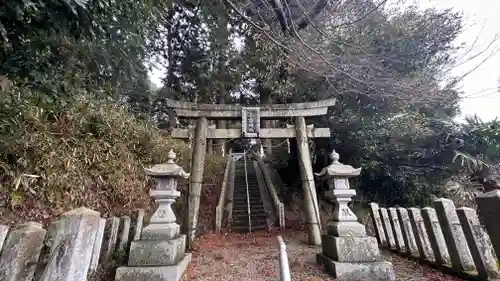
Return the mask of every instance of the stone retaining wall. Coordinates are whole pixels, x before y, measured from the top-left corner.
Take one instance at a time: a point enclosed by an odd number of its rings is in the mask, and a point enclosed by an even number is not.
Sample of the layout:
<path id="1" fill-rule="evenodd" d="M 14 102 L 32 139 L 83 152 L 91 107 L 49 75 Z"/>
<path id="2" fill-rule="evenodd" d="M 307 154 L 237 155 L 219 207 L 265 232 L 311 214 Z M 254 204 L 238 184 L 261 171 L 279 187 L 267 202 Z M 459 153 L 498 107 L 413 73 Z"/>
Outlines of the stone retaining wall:
<path id="1" fill-rule="evenodd" d="M 227 198 L 227 193 L 228 185 L 233 184 L 228 182 L 231 177 L 231 173 L 234 173 L 234 169 L 232 169 L 233 163 L 233 159 L 230 153 L 227 156 L 226 165 L 225 169 L 223 182 L 221 187 L 215 214 L 215 225 L 214 227 L 216 232 L 220 232 L 222 227 L 222 223 L 224 214 L 224 208 L 227 201 L 226 196 Z"/>
<path id="2" fill-rule="evenodd" d="M 144 218 L 144 210 L 139 210 L 134 213 L 133 218 L 127 215 L 120 218 L 114 217 L 104 219 L 100 217 L 100 213 L 86 208 L 79 208 L 63 214 L 46 229 L 39 223 L 31 222 L 11 227 L 0 224 L 0 280 L 21 281 L 86 281 L 97 269 L 99 265 L 105 268 L 126 262 L 128 249 L 132 240 L 139 240 Z"/>
<path id="3" fill-rule="evenodd" d="M 274 209 L 277 223 L 281 231 L 285 231 L 285 214 L 284 205 L 279 198 L 277 191 L 270 172 L 270 168 L 265 164 L 263 160 L 259 155 L 254 153 L 253 155 L 257 161 L 258 167 L 260 170 L 269 196 L 272 202 Z"/>
<path id="4" fill-rule="evenodd" d="M 375 203 L 370 203 L 370 211 L 379 245 L 393 251 L 434 265 L 450 273 L 473 278 L 477 280 L 490 280 L 500 278 L 494 247 L 498 251 L 500 245 L 491 244 L 490 238 L 500 233 L 494 232 L 498 227 L 498 220 L 500 213 L 500 191 L 480 196 L 476 200 L 480 210 L 480 214 L 486 214 L 481 217 L 490 235 L 483 229 L 475 209 L 464 207 L 456 208 L 452 200 L 441 198 L 433 201 L 431 207 L 420 208 L 384 208 Z"/>

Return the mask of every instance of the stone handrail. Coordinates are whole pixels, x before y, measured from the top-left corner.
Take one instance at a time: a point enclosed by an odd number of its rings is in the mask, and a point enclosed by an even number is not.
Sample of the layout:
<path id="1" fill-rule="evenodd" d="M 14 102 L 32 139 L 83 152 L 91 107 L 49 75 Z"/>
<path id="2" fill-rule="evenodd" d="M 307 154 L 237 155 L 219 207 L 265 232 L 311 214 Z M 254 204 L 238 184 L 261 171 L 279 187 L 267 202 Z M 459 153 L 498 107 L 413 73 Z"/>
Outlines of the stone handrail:
<path id="1" fill-rule="evenodd" d="M 287 253 L 286 249 L 286 245 L 283 240 L 282 236 L 278 236 L 277 238 L 279 249 L 279 256 L 280 276 L 280 281 L 290 281 L 291 279 L 291 275 L 290 270 Z"/>
<path id="2" fill-rule="evenodd" d="M 250 201 L 249 188 L 248 179 L 247 160 L 246 152 L 245 151 L 244 160 L 244 164 L 245 180 L 246 190 L 247 204 L 248 222 L 249 228 L 249 232 L 252 232 L 251 212 Z"/>
<path id="3" fill-rule="evenodd" d="M 226 200 L 227 187 L 228 185 L 229 177 L 231 170 L 231 164 L 233 159 L 231 154 L 228 154 L 227 156 L 225 172 L 224 173 L 224 177 L 221 188 L 217 206 L 216 207 L 215 229 L 216 232 L 220 232 L 222 225 L 223 216 L 224 212 L 224 208 Z"/>
<path id="4" fill-rule="evenodd" d="M 260 156 L 254 152 L 253 154 L 262 172 L 263 177 L 265 181 L 268 193 L 271 198 L 277 217 L 278 222 L 281 230 L 285 230 L 285 223 L 284 204 L 280 201 L 271 176 L 268 169 L 269 169 Z"/>

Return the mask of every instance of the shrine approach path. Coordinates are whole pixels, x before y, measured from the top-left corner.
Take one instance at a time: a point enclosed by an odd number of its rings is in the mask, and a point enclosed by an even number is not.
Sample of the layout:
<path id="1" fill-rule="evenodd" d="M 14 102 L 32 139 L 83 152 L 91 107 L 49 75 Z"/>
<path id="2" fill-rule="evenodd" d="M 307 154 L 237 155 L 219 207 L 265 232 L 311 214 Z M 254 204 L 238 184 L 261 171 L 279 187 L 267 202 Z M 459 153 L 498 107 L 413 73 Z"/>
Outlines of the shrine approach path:
<path id="1" fill-rule="evenodd" d="M 292 280 L 297 281 L 321 281 L 338 280 L 327 274 L 315 261 L 315 254 L 321 252 L 321 247 L 306 245 L 307 233 L 302 231 L 289 231 L 280 233 L 259 232 L 248 234 L 227 233 L 215 234 L 206 234 L 199 239 L 196 248 L 193 252 L 192 262 L 181 281 L 278 281 L 280 276 L 279 267 L 279 248 L 276 239 L 278 235 L 282 236 L 286 244 Z M 393 263 L 398 281 L 457 281 L 461 279 L 441 273 L 412 261 L 403 258 L 387 252 L 383 252 L 383 258 Z"/>

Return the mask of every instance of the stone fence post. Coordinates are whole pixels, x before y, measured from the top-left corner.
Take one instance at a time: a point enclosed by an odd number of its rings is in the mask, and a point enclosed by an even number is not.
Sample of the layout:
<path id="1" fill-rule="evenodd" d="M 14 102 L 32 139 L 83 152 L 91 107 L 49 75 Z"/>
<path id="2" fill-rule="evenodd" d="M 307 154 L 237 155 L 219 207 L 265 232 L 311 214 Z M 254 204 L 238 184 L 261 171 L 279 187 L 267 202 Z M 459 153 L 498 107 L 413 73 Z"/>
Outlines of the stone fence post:
<path id="1" fill-rule="evenodd" d="M 370 214 L 372 219 L 378 242 L 381 245 L 387 245 L 387 240 L 384 231 L 383 226 L 383 222 L 379 212 L 379 208 L 380 209 L 378 204 L 373 202 L 369 204 L 370 206 Z"/>
<path id="2" fill-rule="evenodd" d="M 43 275 L 40 281 L 51 281 L 55 280 L 62 281 L 86 281 L 90 266 L 94 249 L 95 240 L 101 223 L 100 213 L 83 207 L 64 213 L 55 225 L 56 228 L 54 232 L 53 242 L 50 251 L 50 259 Z"/>
<path id="3" fill-rule="evenodd" d="M 424 260 L 433 261 L 435 260 L 430 240 L 430 236 L 432 230 L 425 226 L 423 215 L 423 210 L 416 208 L 408 208 L 409 217 L 411 225 L 413 229 L 419 255 L 420 259 Z"/>
<path id="4" fill-rule="evenodd" d="M 418 248 L 416 242 L 415 234 L 410 221 L 408 210 L 400 207 L 401 208 L 397 208 L 397 212 L 403 232 L 403 236 L 404 242 L 407 247 L 407 252 L 410 256 L 414 256 L 418 257 L 419 255 Z"/>
<path id="5" fill-rule="evenodd" d="M 478 207 L 479 215 L 484 225 L 493 245 L 495 252 L 496 256 L 500 259 L 500 223 L 497 222 L 500 217 L 500 190 L 495 190 L 476 196 L 476 202 Z"/>
<path id="6" fill-rule="evenodd" d="M 35 272 L 41 249 L 42 249 L 46 230 L 43 229 L 41 224 L 33 222 L 31 222 L 20 225 L 12 230 L 9 234 L 5 242 L 3 250 L 0 257 L 0 280 L 17 281 L 23 281 L 32 280 Z"/>
<path id="7" fill-rule="evenodd" d="M 485 279 L 496 279 L 500 277 L 497 266 L 497 262 L 490 247 L 489 238 L 487 234 L 483 230 L 480 224 L 475 209 L 463 207 L 456 210 L 468 244 L 479 276 Z"/>
<path id="8" fill-rule="evenodd" d="M 382 225 L 386 239 L 387 245 L 389 249 L 396 249 L 396 244 L 394 234 L 392 230 L 392 229 L 389 216 L 388 211 L 386 208 L 382 207 L 379 209 L 379 213 L 382 220 Z"/>
<path id="9" fill-rule="evenodd" d="M 438 219 L 437 214 L 434 208 L 429 207 L 421 208 L 421 212 L 423 219 L 424 225 L 427 230 L 429 243 L 430 243 L 434 259 L 437 264 L 442 265 L 446 265 L 450 263 L 451 259 L 449 253 L 442 230 L 441 226 Z"/>
<path id="10" fill-rule="evenodd" d="M 446 244 L 450 255 L 453 268 L 459 271 L 467 271 L 474 270 L 474 265 L 471 253 L 469 248 L 461 225 L 457 214 L 455 206 L 452 200 L 444 198 L 441 198 L 433 201 L 433 205 L 436 211 L 439 222 L 441 226 Z"/>
<path id="11" fill-rule="evenodd" d="M 9 230 L 9 226 L 4 225 L 0 225 L 0 252 L 3 247 L 3 245 L 7 236 Z"/>

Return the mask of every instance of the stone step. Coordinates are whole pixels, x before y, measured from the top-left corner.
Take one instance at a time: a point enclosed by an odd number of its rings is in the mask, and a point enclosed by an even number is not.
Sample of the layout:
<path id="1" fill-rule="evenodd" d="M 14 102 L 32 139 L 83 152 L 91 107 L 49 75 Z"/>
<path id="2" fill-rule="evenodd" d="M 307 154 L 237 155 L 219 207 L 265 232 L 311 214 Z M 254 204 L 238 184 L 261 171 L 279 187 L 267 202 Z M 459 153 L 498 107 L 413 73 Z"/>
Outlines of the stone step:
<path id="1" fill-rule="evenodd" d="M 232 211 L 233 216 L 238 215 L 245 214 L 246 216 L 247 212 L 247 208 L 245 205 L 245 208 L 233 208 L 233 213 Z M 251 207 L 251 214 L 257 213 L 265 213 L 265 210 L 263 206 L 257 206 L 255 207 Z"/>
<path id="2" fill-rule="evenodd" d="M 236 182 L 234 186 L 235 189 L 242 189 L 246 190 L 247 186 L 244 182 L 242 183 L 240 183 Z M 258 183 L 249 183 L 248 188 L 249 190 L 252 189 L 258 190 L 259 188 L 259 187 Z"/>
<path id="3" fill-rule="evenodd" d="M 246 197 L 247 195 L 247 194 L 246 190 L 234 190 L 233 197 Z M 256 196 L 260 197 L 261 193 L 257 191 L 253 190 L 254 191 L 249 190 L 249 192 L 248 192 L 250 196 Z"/>
<path id="4" fill-rule="evenodd" d="M 246 192 L 247 186 L 243 184 L 244 185 L 235 185 L 234 188 L 235 192 L 237 190 L 241 190 Z M 253 185 L 249 185 L 248 187 L 249 191 L 256 191 L 260 190 L 257 184 Z"/>
<path id="5" fill-rule="evenodd" d="M 248 218 L 248 213 L 246 208 L 245 210 L 241 209 L 243 210 L 234 210 L 232 216 L 234 221 L 235 218 Z M 255 210 L 251 210 L 250 212 L 252 217 L 261 218 L 265 218 L 267 217 L 267 213 L 265 211 L 259 210 L 260 211 Z"/>
<path id="6" fill-rule="evenodd" d="M 233 207 L 238 206 L 244 206 L 246 209 L 249 204 L 252 208 L 252 206 L 262 206 L 262 201 L 259 199 L 252 199 L 251 197 L 249 201 L 247 201 L 245 197 L 245 199 L 235 200 L 233 200 Z"/>
<path id="7" fill-rule="evenodd" d="M 246 208 L 241 208 L 233 209 L 233 214 L 232 212 L 233 217 L 236 216 L 247 216 L 247 208 L 245 207 Z M 261 209 L 257 209 L 251 208 L 251 210 L 250 212 L 252 215 L 257 214 L 266 214 L 265 210 L 263 208 Z"/>
<path id="8" fill-rule="evenodd" d="M 247 202 L 247 197 L 239 196 L 241 197 L 233 197 L 233 203 L 237 202 L 239 203 L 246 204 Z M 250 203 L 258 203 L 262 204 L 262 200 L 260 196 L 250 196 L 248 201 L 250 201 Z"/>
<path id="9" fill-rule="evenodd" d="M 233 195 L 233 200 L 242 200 L 246 201 L 247 197 L 246 192 L 242 192 L 240 193 L 235 193 L 235 195 Z M 249 197 L 251 199 L 257 199 L 261 200 L 261 196 L 259 192 L 259 194 L 251 194 L 250 192 Z"/>
<path id="10" fill-rule="evenodd" d="M 234 185 L 234 189 L 236 190 L 238 189 L 242 190 L 246 190 L 247 188 L 246 184 L 238 184 L 238 183 Z M 257 183 L 253 183 L 255 184 L 249 184 L 248 187 L 249 190 L 259 190 L 259 187 Z"/>
<path id="11" fill-rule="evenodd" d="M 233 201 L 242 201 L 246 202 L 247 200 L 247 196 L 245 195 L 246 196 L 240 195 L 238 195 L 233 197 Z M 249 197 L 250 201 L 255 200 L 261 201 L 261 196 L 259 195 L 250 195 Z"/>
<path id="12" fill-rule="evenodd" d="M 234 209 L 233 212 L 233 217 L 247 217 L 247 209 L 246 207 L 243 209 Z M 252 216 L 261 214 L 266 215 L 266 211 L 265 213 L 264 209 L 251 209 L 250 212 Z"/>
<path id="13" fill-rule="evenodd" d="M 247 208 L 249 204 L 251 208 L 254 207 L 259 207 L 263 206 L 262 202 L 259 198 L 259 200 L 254 200 L 250 199 L 248 202 L 245 198 L 245 200 L 234 200 L 233 203 L 233 207 L 242 207 Z"/>
<path id="14" fill-rule="evenodd" d="M 239 194 L 244 195 L 242 194 L 246 195 L 247 189 L 246 191 L 246 187 L 235 187 L 234 192 L 234 194 Z M 252 194 L 260 194 L 260 189 L 255 187 L 249 187 L 248 192 Z"/>
<path id="15" fill-rule="evenodd" d="M 239 206 L 235 208 L 233 208 L 233 216 L 235 215 L 239 215 L 244 214 L 246 217 L 248 210 L 247 206 Z M 255 208 L 251 207 L 250 209 L 251 209 L 250 213 L 253 214 L 266 213 L 264 209 L 264 208 L 259 206 L 259 208 Z"/>
<path id="16" fill-rule="evenodd" d="M 246 182 L 243 178 L 243 180 L 235 180 L 235 187 L 240 187 L 242 186 L 246 188 Z M 249 188 L 252 187 L 258 187 L 258 181 L 250 180 L 249 179 L 248 184 Z"/>
<path id="17" fill-rule="evenodd" d="M 231 224 L 232 227 L 237 227 L 239 226 L 248 227 L 249 223 L 248 220 L 243 220 L 235 221 L 233 220 Z M 257 220 L 252 220 L 251 223 L 252 227 L 256 227 L 260 225 L 267 225 L 267 219 L 255 219 Z"/>
<path id="18" fill-rule="evenodd" d="M 244 189 L 246 190 L 247 186 L 245 182 L 235 182 L 234 187 L 235 189 L 239 188 Z M 249 189 L 259 189 L 259 186 L 257 182 L 253 183 L 249 183 L 248 186 Z"/>
<path id="19" fill-rule="evenodd" d="M 255 213 L 255 215 L 252 211 L 251 216 L 252 221 L 267 220 L 267 216 L 266 213 Z M 248 215 L 246 214 L 239 214 L 237 215 L 233 215 L 233 221 L 248 221 Z"/>
<path id="20" fill-rule="evenodd" d="M 242 233 L 248 233 L 249 231 L 249 230 L 248 226 L 234 226 L 236 227 L 231 227 L 231 231 L 233 232 Z M 259 225 L 261 226 L 252 227 L 252 232 L 261 231 L 266 231 L 267 229 L 267 225 Z"/>
<path id="21" fill-rule="evenodd" d="M 266 212 L 262 209 L 254 210 L 256 209 L 251 209 L 250 212 L 252 217 L 267 217 L 267 216 Z M 239 217 L 237 218 L 244 217 L 248 217 L 247 209 L 246 208 L 243 210 L 233 210 L 233 219 Z"/>
<path id="22" fill-rule="evenodd" d="M 261 200 L 260 195 L 250 195 L 248 198 L 250 202 L 262 202 L 262 198 Z M 240 196 L 236 197 L 233 197 L 233 202 L 247 202 L 247 197 L 245 196 Z"/>
<path id="23" fill-rule="evenodd" d="M 235 192 L 239 191 L 244 192 L 245 192 L 245 195 L 247 191 L 247 187 L 245 186 L 235 186 L 234 189 Z M 258 186 L 249 186 L 248 188 L 248 192 L 256 192 L 260 193 L 260 190 Z"/>

